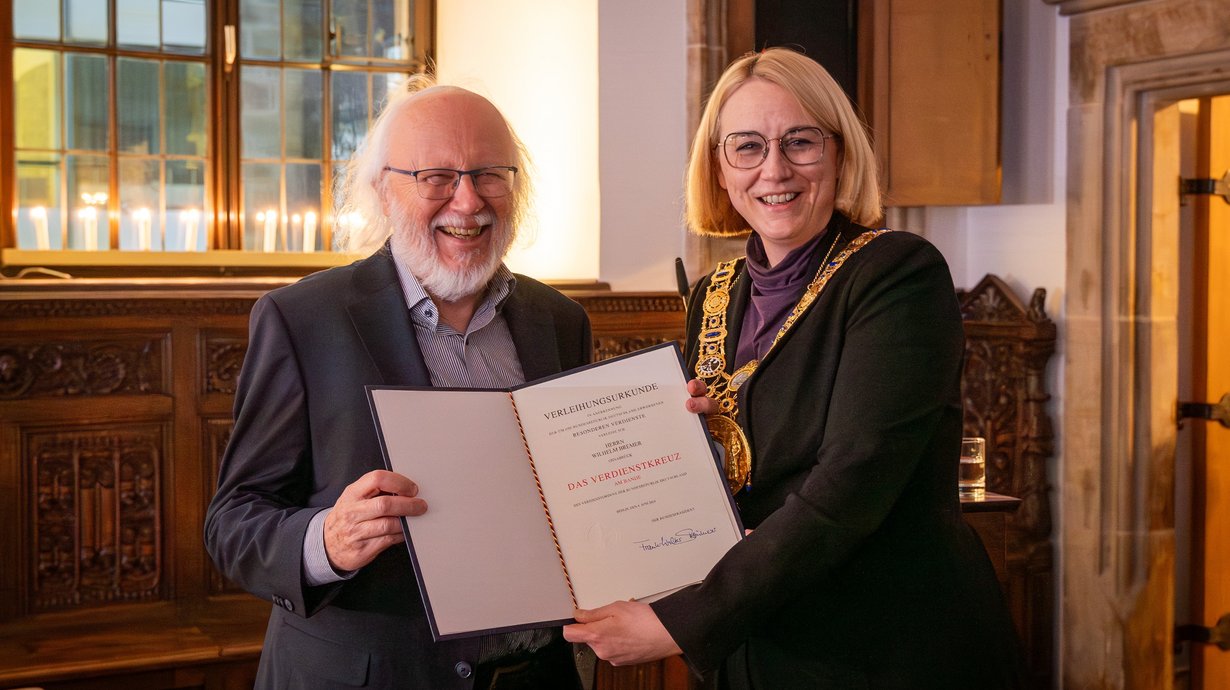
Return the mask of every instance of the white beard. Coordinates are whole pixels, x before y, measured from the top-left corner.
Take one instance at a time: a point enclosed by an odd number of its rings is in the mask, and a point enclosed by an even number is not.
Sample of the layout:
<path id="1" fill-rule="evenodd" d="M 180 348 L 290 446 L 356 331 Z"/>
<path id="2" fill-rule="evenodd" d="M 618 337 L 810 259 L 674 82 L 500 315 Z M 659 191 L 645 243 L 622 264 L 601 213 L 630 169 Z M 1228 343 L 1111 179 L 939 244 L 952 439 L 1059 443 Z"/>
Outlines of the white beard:
<path id="1" fill-rule="evenodd" d="M 459 270 L 450 270 L 440 259 L 439 249 L 436 243 L 434 227 L 423 227 L 409 220 L 409 213 L 394 201 L 391 218 L 394 228 L 391 238 L 391 248 L 395 259 L 403 264 L 416 278 L 424 289 L 435 299 L 452 302 L 477 294 L 484 290 L 499 267 L 513 240 L 513 232 L 490 211 L 484 211 L 471 218 L 481 226 L 491 226 L 484 231 L 492 235 L 486 249 L 477 248 L 455 258 L 461 265 Z M 462 225 L 460 219 L 449 214 L 432 219 L 433 225 Z"/>

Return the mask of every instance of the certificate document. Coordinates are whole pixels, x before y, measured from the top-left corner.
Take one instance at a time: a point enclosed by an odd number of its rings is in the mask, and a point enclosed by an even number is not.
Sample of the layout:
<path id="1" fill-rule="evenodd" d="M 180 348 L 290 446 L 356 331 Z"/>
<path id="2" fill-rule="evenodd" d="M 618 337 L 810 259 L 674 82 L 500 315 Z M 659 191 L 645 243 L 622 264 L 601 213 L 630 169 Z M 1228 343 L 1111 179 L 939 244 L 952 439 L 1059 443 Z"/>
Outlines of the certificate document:
<path id="1" fill-rule="evenodd" d="M 701 580 L 743 533 L 703 419 L 685 410 L 686 378 L 677 345 L 668 343 L 505 390 L 369 386 L 368 392 L 388 468 L 414 479 L 429 507 L 425 515 L 402 520 L 407 544 L 435 638 L 443 639 L 571 622 L 573 608 L 595 608 L 621 599 L 649 601 Z"/>

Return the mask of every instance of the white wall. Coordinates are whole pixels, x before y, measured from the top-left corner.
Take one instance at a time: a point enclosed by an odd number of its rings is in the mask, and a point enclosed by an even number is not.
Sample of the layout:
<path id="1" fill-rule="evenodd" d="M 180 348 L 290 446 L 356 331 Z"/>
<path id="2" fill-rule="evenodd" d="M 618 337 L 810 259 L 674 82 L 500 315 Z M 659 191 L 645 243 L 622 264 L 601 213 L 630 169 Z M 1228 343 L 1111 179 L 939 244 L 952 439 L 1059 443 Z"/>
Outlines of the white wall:
<path id="1" fill-rule="evenodd" d="M 516 2 L 493 2 L 489 0 L 449 0 L 437 3 L 437 57 L 440 82 L 463 86 L 488 97 L 500 108 L 529 149 L 534 164 L 535 222 L 526 231 L 507 262 L 514 270 L 547 279 L 597 279 L 599 271 L 600 192 L 598 178 L 598 0 L 520 0 Z"/>
<path id="2" fill-rule="evenodd" d="M 690 138 L 686 121 L 686 99 L 687 3 L 656 0 L 601 0 L 599 12 L 599 86 L 601 143 L 599 173 L 602 191 L 600 277 L 616 290 L 671 290 L 675 288 L 674 258 L 683 256 L 685 233 L 682 220 L 683 175 Z"/>
<path id="3" fill-rule="evenodd" d="M 528 147 L 535 163 L 536 223 L 529 237 L 514 250 L 507 263 L 515 270 L 543 279 L 604 280 L 617 290 L 668 290 L 674 287 L 673 259 L 682 254 L 684 238 L 681 217 L 682 175 L 686 158 L 686 3 L 651 0 L 522 0 L 514 3 L 485 0 L 450 0 L 437 4 L 437 53 L 440 81 L 466 87 L 489 97 L 504 112 Z"/>

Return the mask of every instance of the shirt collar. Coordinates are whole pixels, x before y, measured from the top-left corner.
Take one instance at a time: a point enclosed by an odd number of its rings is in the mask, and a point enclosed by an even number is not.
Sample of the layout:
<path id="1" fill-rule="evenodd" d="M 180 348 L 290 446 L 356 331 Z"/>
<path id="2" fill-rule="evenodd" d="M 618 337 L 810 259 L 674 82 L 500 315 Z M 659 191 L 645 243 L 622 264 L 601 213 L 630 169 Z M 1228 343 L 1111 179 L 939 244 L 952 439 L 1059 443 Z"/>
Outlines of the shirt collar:
<path id="1" fill-rule="evenodd" d="M 393 259 L 407 306 L 414 320 L 435 330 L 439 323 L 439 312 L 430 296 L 417 278 L 401 262 Z M 489 282 L 486 294 L 475 313 L 476 317 L 486 311 L 500 312 L 516 285 L 516 277 L 505 265 L 501 263 Z"/>

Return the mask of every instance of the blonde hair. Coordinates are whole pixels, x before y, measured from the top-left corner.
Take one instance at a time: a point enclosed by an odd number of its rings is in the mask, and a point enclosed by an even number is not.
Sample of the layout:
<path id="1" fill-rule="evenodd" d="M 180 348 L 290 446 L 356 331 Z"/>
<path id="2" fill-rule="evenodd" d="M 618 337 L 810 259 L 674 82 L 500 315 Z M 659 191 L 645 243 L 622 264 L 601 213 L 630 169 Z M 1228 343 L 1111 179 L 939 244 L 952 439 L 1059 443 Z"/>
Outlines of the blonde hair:
<path id="1" fill-rule="evenodd" d="M 335 197 L 336 220 L 332 241 L 336 250 L 345 252 L 367 254 L 379 249 L 395 230 L 392 221 L 386 216 L 380 190 L 383 169 L 387 164 L 390 131 L 399 114 L 419 95 L 436 90 L 461 88 L 437 84 L 434 76 L 427 74 L 410 75 L 401 88 L 394 91 L 355 153 L 346 164 Z M 518 168 L 509 206 L 509 230 L 514 233 L 525 223 L 532 197 L 531 164 L 527 149 L 505 118 L 505 125 L 514 145 L 514 160 L 509 163 Z"/>
<path id="2" fill-rule="evenodd" d="M 720 78 L 708 100 L 694 138 L 685 181 L 685 214 L 688 227 L 698 234 L 714 236 L 736 236 L 750 232 L 749 224 L 735 209 L 718 180 L 719 111 L 734 91 L 748 80 L 762 79 L 781 87 L 794 96 L 802 107 L 823 129 L 834 134 L 843 154 L 837 182 L 835 208 L 858 224 L 872 225 L 882 217 L 881 196 L 876 162 L 867 131 L 846 94 L 828 72 L 812 59 L 787 48 L 771 48 L 746 54 L 731 63 Z"/>

